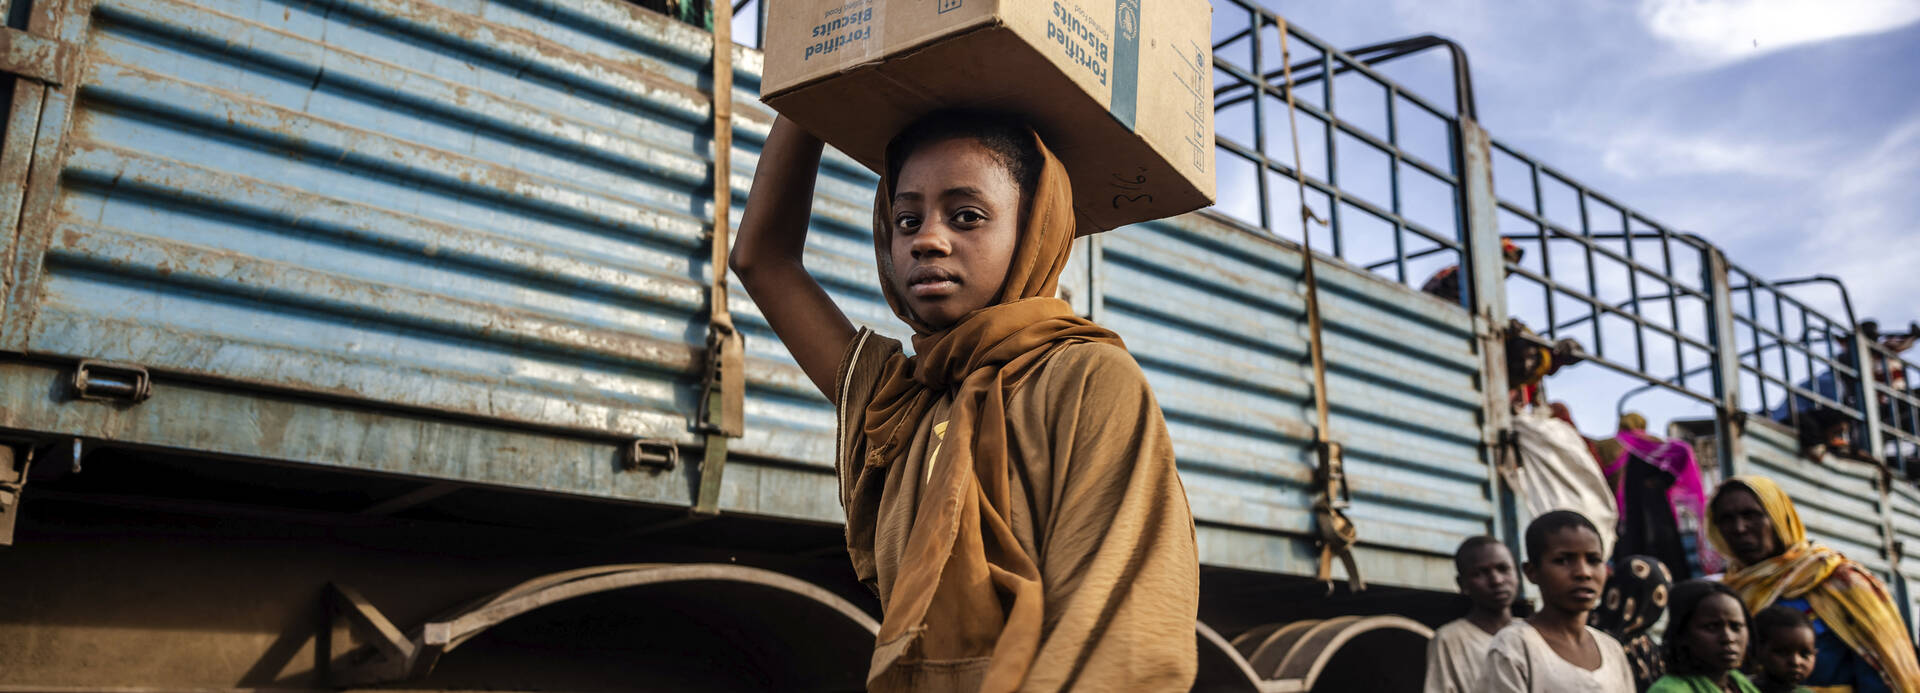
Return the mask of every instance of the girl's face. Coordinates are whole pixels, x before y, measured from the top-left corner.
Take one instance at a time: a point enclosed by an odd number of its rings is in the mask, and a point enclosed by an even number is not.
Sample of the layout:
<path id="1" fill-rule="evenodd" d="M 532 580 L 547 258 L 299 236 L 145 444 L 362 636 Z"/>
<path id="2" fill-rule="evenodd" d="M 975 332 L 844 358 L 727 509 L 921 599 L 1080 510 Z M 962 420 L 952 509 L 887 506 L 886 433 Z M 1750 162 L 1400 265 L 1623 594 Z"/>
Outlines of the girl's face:
<path id="1" fill-rule="evenodd" d="M 1801 626 L 1773 628 L 1764 646 L 1757 654 L 1761 665 L 1771 679 L 1784 682 L 1800 683 L 1811 675 L 1816 657 L 1815 635 L 1811 627 Z"/>
<path id="2" fill-rule="evenodd" d="M 1547 534 L 1542 555 L 1527 562 L 1524 567 L 1527 579 L 1539 586 L 1543 603 L 1549 607 L 1570 613 L 1590 611 L 1597 605 L 1601 586 L 1607 575 L 1599 537 L 1595 532 L 1584 527 L 1569 527 Z"/>
<path id="3" fill-rule="evenodd" d="M 900 171 L 892 200 L 891 253 L 894 288 L 919 320 L 936 329 L 948 327 L 970 312 L 991 305 L 998 298 L 1016 248 L 1021 220 L 1021 191 L 1006 168 L 978 140 L 959 138 L 928 144 L 911 155 Z"/>
<path id="4" fill-rule="evenodd" d="M 1685 631 L 1679 634 L 1687 654 L 1706 672 L 1717 674 L 1737 668 L 1744 659 L 1748 636 L 1746 619 L 1742 605 L 1734 598 L 1725 594 L 1713 593 L 1703 599 L 1693 613 Z"/>

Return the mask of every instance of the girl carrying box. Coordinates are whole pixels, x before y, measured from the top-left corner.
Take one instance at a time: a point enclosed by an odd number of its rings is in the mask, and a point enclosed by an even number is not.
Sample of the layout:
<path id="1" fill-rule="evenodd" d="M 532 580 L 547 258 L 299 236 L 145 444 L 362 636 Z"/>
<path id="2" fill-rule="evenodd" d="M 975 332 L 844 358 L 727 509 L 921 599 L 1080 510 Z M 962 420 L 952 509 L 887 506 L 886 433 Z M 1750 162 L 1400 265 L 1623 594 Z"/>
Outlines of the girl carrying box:
<path id="1" fill-rule="evenodd" d="M 941 112 L 919 120 L 892 139 L 876 197 L 873 229 L 881 289 L 896 315 L 914 331 L 912 357 L 898 341 L 853 326 L 801 263 L 822 143 L 783 117 L 776 121 L 762 155 L 730 264 L 774 330 L 815 385 L 837 406 L 840 487 L 852 567 L 881 599 L 884 615 L 867 681 L 872 690 L 1186 690 L 1195 678 L 1198 571 L 1192 520 L 1164 421 L 1141 370 L 1115 334 L 1073 313 L 1054 293 L 1076 232 L 1070 180 L 1041 139 L 1021 121 L 986 113 Z"/>

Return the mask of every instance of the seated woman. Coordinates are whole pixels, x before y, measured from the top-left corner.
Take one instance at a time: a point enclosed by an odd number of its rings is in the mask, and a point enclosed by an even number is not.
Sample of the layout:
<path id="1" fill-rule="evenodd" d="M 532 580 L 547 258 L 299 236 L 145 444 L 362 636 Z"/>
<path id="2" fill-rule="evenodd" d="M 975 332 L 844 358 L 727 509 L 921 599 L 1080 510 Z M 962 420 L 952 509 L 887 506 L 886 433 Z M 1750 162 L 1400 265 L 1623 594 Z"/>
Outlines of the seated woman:
<path id="1" fill-rule="evenodd" d="M 1748 610 L 1756 612 L 1774 604 L 1787 605 L 1808 614 L 1815 628 L 1817 656 L 1813 673 L 1806 681 L 1807 686 L 1849 686 L 1858 693 L 1889 691 L 1920 691 L 1920 670 L 1900 616 L 1885 586 L 1866 568 L 1829 548 L 1811 543 L 1790 498 L 1769 478 L 1757 476 L 1738 476 L 1721 484 L 1709 505 L 1709 537 L 1716 549 L 1730 560 L 1724 582 L 1740 596 Z"/>

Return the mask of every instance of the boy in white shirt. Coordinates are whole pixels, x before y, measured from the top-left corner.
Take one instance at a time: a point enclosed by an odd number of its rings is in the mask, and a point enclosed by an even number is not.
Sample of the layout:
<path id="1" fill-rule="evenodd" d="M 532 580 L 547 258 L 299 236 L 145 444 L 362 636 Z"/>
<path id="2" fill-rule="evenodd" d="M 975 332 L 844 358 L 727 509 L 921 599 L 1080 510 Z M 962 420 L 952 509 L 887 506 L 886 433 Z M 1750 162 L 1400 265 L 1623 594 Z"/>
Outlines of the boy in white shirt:
<path id="1" fill-rule="evenodd" d="M 1484 693 L 1635 693 L 1632 675 L 1622 646 L 1604 633 L 1587 625 L 1589 613 L 1598 603 L 1607 572 L 1600 534 L 1591 521 L 1574 511 L 1558 510 L 1543 514 L 1530 523 L 1525 534 L 1526 562 L 1522 568 L 1528 580 L 1539 587 L 1542 603 L 1540 611 L 1525 620 L 1516 621 L 1494 636 L 1475 690 Z"/>
<path id="2" fill-rule="evenodd" d="M 1518 579 L 1511 554 L 1503 544 L 1490 536 L 1474 536 L 1463 542 L 1454 555 L 1459 590 L 1472 601 L 1468 615 L 1440 626 L 1427 648 L 1427 671 L 1424 688 L 1425 693 L 1467 693 L 1472 692 L 1494 634 L 1512 622 L 1511 607 L 1515 596 Z"/>

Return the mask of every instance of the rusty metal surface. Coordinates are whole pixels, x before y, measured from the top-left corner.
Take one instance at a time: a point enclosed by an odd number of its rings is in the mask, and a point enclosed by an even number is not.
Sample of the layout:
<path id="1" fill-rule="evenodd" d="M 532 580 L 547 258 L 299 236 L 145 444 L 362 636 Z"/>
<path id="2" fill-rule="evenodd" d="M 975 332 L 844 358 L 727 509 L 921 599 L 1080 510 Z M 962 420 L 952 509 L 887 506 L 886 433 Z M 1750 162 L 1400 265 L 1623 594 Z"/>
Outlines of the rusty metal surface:
<path id="1" fill-rule="evenodd" d="M 4 136 L 0 138 L 0 325 L 5 325 L 16 272 L 15 252 L 18 223 L 25 188 L 24 184 L 33 147 L 33 137 L 38 128 L 39 118 L 46 87 L 22 77 L 9 80 L 12 86 Z"/>
<path id="2" fill-rule="evenodd" d="M 60 42 L 15 29 L 0 27 L 0 71 L 29 78 L 53 85 L 59 85 L 71 79 L 74 68 L 76 49 Z"/>
<path id="3" fill-rule="evenodd" d="M 488 3 L 109 0 L 69 23 L 87 29 L 84 85 L 49 98 L 29 181 L 27 217 L 0 343 L 4 348 L 64 358 L 107 358 L 146 365 L 165 377 L 214 380 L 609 437 L 666 437 L 692 443 L 685 421 L 697 338 L 691 316 L 704 305 L 703 215 L 708 207 L 707 104 L 697 67 L 711 48 L 707 34 L 617 3 L 522 6 Z M 798 370 L 763 358 L 748 369 L 762 390 L 806 396 Z M 765 132 L 766 115 L 748 108 L 740 127 Z M 776 434 L 762 433 L 759 453 L 790 447 Z M 741 195 L 751 172 L 732 177 Z M 24 168 L 24 155 L 0 159 Z"/>

